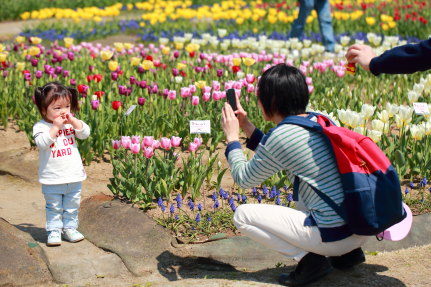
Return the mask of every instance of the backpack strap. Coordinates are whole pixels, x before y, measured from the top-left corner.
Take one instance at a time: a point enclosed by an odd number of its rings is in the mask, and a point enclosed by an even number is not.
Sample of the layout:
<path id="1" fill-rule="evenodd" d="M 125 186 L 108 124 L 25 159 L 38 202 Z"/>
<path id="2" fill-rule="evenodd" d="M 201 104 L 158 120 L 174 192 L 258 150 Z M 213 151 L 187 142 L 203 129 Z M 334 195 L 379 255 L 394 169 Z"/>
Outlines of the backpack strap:
<path id="1" fill-rule="evenodd" d="M 321 122 L 327 125 L 334 125 L 334 123 L 329 119 L 317 113 L 309 113 L 309 115 L 305 117 L 299 116 L 289 116 L 284 119 L 277 125 L 286 124 L 293 124 L 322 133 L 323 133 L 323 129 L 321 125 L 317 122 L 312 121 L 311 118 L 313 116 L 320 118 L 320 122 Z M 338 205 L 327 195 L 311 185 L 310 186 L 322 200 L 330 206 L 341 218 L 346 219 L 345 212 L 342 207 Z M 298 202 L 299 196 L 299 190 L 300 178 L 295 175 L 293 187 L 293 200 Z M 325 136 L 326 141 L 332 151 L 332 146 L 328 138 Z"/>

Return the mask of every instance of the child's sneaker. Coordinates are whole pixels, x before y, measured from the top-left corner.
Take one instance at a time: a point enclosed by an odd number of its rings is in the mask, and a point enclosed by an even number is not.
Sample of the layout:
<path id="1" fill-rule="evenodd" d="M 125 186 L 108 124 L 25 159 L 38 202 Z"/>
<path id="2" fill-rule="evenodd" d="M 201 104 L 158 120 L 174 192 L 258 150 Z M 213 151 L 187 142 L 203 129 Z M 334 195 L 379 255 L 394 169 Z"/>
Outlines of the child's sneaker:
<path id="1" fill-rule="evenodd" d="M 57 246 L 61 245 L 61 234 L 60 230 L 50 230 L 52 231 L 48 231 L 48 235 L 47 244 L 49 246 Z"/>
<path id="2" fill-rule="evenodd" d="M 78 242 L 84 239 L 84 237 L 80 232 L 75 229 L 64 229 L 63 232 L 63 238 L 68 241 L 74 243 L 74 242 Z"/>

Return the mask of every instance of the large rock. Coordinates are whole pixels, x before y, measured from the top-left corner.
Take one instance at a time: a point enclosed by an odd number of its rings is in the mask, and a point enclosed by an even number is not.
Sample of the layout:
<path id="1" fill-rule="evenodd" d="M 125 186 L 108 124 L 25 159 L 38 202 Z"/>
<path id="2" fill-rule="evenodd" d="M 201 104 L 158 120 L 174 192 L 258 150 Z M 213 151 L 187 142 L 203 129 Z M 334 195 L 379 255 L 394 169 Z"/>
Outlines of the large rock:
<path id="1" fill-rule="evenodd" d="M 43 251 L 30 235 L 21 231 L 7 222 L 2 218 L 0 218 L 0 286 L 19 286 L 52 282 L 52 278 L 50 272 L 47 267 Z"/>
<path id="2" fill-rule="evenodd" d="M 140 276 L 156 271 L 161 260 L 169 261 L 169 258 L 164 258 L 163 254 L 167 254 L 165 251 L 172 249 L 171 243 L 172 239 L 170 233 L 156 223 L 141 210 L 135 208 L 116 200 L 111 201 L 109 197 L 104 195 L 90 197 L 82 202 L 79 216 L 80 224 L 79 230 L 86 236 L 86 238 L 97 246 L 115 253 L 120 256 L 126 266 L 134 275 Z"/>
<path id="3" fill-rule="evenodd" d="M 190 256 L 209 259 L 208 263 L 214 262 L 215 263 L 224 263 L 234 267 L 239 270 L 255 271 L 267 269 L 276 267 L 276 265 L 285 266 L 291 266 L 296 265 L 295 261 L 252 240 L 246 237 L 240 236 L 201 244 L 196 244 L 184 246 L 183 249 L 187 250 Z"/>

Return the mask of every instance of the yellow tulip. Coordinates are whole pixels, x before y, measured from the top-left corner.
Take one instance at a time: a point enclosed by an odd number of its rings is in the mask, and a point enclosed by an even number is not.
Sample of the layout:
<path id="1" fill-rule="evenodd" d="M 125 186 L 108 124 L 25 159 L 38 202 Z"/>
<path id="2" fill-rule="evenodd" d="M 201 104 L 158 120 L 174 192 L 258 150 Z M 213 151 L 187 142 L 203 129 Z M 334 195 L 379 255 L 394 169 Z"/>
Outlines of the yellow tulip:
<path id="1" fill-rule="evenodd" d="M 175 49 L 180 50 L 184 48 L 184 43 L 180 42 L 176 42 L 175 45 Z"/>
<path id="2" fill-rule="evenodd" d="M 1 43 L 0 45 L 0 52 L 3 52 L 4 51 L 4 47 Z"/>
<path id="3" fill-rule="evenodd" d="M 168 55 L 170 52 L 170 48 L 169 47 L 165 47 L 162 49 L 162 53 L 165 55 Z"/>
<path id="4" fill-rule="evenodd" d="M 243 24 L 244 20 L 245 19 L 240 17 L 236 19 L 236 23 L 239 25 Z"/>
<path id="5" fill-rule="evenodd" d="M 41 49 L 35 46 L 31 46 L 33 47 L 30 47 L 28 52 L 31 56 L 35 56 L 40 54 L 41 51 L 39 50 Z"/>
<path id="6" fill-rule="evenodd" d="M 17 62 L 16 64 L 16 68 L 19 72 L 20 71 L 24 70 L 25 66 L 25 63 L 23 62 Z"/>
<path id="7" fill-rule="evenodd" d="M 152 61 L 148 60 L 144 60 L 142 63 L 142 66 L 144 70 L 149 70 L 154 67 L 154 65 Z"/>
<path id="8" fill-rule="evenodd" d="M 21 44 L 22 43 L 26 42 L 25 41 L 25 37 L 21 36 L 17 36 L 15 39 L 16 42 Z"/>
<path id="9" fill-rule="evenodd" d="M 277 17 L 273 15 L 268 15 L 268 22 L 271 24 L 275 24 L 277 21 Z"/>
<path id="10" fill-rule="evenodd" d="M 383 24 L 381 25 L 383 26 L 381 26 L 384 31 L 387 31 L 389 29 L 389 25 L 385 23 Z"/>
<path id="11" fill-rule="evenodd" d="M 236 66 L 240 66 L 241 62 L 241 58 L 233 58 L 232 61 L 233 65 Z"/>
<path id="12" fill-rule="evenodd" d="M 397 22 L 391 21 L 389 22 L 388 23 L 389 27 L 391 28 L 395 28 L 397 24 L 395 23 Z"/>
<path id="13" fill-rule="evenodd" d="M 102 20 L 102 18 L 98 16 L 95 16 L 93 19 L 93 21 L 97 22 L 101 22 Z"/>
<path id="14" fill-rule="evenodd" d="M 145 27 L 145 22 L 140 22 L 139 25 L 141 27 Z"/>
<path id="15" fill-rule="evenodd" d="M 108 66 L 109 70 L 112 71 L 112 72 L 117 70 L 118 66 L 118 62 L 116 61 L 109 61 Z"/>
<path id="16" fill-rule="evenodd" d="M 188 53 L 189 53 L 199 50 L 200 46 L 199 44 L 191 43 L 189 43 L 185 48 Z"/>
<path id="17" fill-rule="evenodd" d="M 124 48 L 128 50 L 132 49 L 133 48 L 133 44 L 131 43 L 124 43 Z"/>
<path id="18" fill-rule="evenodd" d="M 206 82 L 202 80 L 195 82 L 196 87 L 200 88 L 198 89 L 202 89 L 206 86 Z"/>
<path id="19" fill-rule="evenodd" d="M 187 66 L 183 63 L 179 62 L 178 64 L 177 62 L 177 68 L 178 70 L 182 70 Z"/>
<path id="20" fill-rule="evenodd" d="M 376 22 L 375 18 L 373 17 L 366 17 L 366 20 L 365 18 L 366 23 L 370 26 L 374 25 Z"/>
<path id="21" fill-rule="evenodd" d="M 101 57 L 104 61 L 109 60 L 112 58 L 113 54 L 113 52 L 108 50 L 103 50 L 103 52 L 102 50 L 100 54 L 101 56 Z"/>
<path id="22" fill-rule="evenodd" d="M 314 18 L 312 16 L 308 16 L 306 20 L 307 25 L 308 24 L 313 22 Z"/>
<path id="23" fill-rule="evenodd" d="M 250 66 L 254 64 L 255 63 L 255 59 L 249 57 L 245 57 L 244 59 L 243 57 L 243 62 L 246 66 Z"/>
<path id="24" fill-rule="evenodd" d="M 7 55 L 6 53 L 0 53 L 0 63 L 2 63 L 6 61 Z"/>
<path id="25" fill-rule="evenodd" d="M 132 66 L 136 66 L 140 64 L 140 58 L 136 57 L 132 57 L 131 60 L 131 64 Z"/>
<path id="26" fill-rule="evenodd" d="M 74 39 L 70 37 L 65 37 L 64 39 L 65 47 L 68 48 L 69 48 L 73 45 Z"/>
<path id="27" fill-rule="evenodd" d="M 20 17 L 22 20 L 26 20 L 30 18 L 30 13 L 29 12 L 25 12 L 21 14 Z"/>
<path id="28" fill-rule="evenodd" d="M 123 43 L 116 42 L 115 41 L 114 46 L 117 52 L 121 52 L 124 48 L 124 47 Z"/>
<path id="29" fill-rule="evenodd" d="M 42 39 L 38 37 L 30 37 L 31 43 L 36 45 L 41 43 Z"/>

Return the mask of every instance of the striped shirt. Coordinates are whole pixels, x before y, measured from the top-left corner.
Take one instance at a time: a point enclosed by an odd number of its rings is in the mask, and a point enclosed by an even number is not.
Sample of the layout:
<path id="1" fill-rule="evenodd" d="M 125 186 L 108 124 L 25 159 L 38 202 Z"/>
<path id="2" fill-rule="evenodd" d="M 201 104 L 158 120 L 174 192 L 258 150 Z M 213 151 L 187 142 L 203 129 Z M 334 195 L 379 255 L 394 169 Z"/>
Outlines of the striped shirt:
<path id="1" fill-rule="evenodd" d="M 310 131 L 300 126 L 289 124 L 281 124 L 264 136 L 260 131 L 256 130 L 250 140 L 260 139 L 256 152 L 252 159 L 247 161 L 239 142 L 229 143 L 226 153 L 234 180 L 241 188 L 250 188 L 260 184 L 266 179 L 281 170 L 285 170 L 291 182 L 293 183 L 296 175 L 300 179 L 299 190 L 299 195 L 308 211 L 318 227 L 324 229 L 345 226 L 345 221 L 314 192 L 313 187 L 323 192 L 339 205 L 345 199 L 339 173 L 333 153 L 325 141 L 324 135 L 317 132 Z M 316 120 L 315 116 L 312 120 Z"/>

